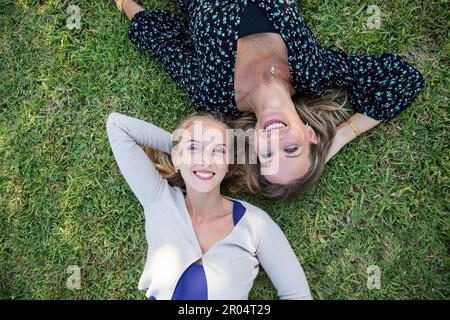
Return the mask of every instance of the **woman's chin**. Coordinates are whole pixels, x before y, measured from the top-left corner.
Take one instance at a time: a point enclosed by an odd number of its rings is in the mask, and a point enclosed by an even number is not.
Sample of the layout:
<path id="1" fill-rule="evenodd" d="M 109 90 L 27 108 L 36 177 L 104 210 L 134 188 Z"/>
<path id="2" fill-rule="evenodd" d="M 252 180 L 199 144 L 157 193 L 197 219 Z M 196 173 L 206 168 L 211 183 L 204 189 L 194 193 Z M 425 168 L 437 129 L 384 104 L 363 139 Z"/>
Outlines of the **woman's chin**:
<path id="1" fill-rule="evenodd" d="M 218 184 L 217 182 L 209 181 L 203 181 L 199 182 L 197 181 L 193 181 L 189 184 L 189 188 L 192 190 L 194 190 L 199 193 L 208 193 L 218 188 L 220 188 L 220 183 Z"/>

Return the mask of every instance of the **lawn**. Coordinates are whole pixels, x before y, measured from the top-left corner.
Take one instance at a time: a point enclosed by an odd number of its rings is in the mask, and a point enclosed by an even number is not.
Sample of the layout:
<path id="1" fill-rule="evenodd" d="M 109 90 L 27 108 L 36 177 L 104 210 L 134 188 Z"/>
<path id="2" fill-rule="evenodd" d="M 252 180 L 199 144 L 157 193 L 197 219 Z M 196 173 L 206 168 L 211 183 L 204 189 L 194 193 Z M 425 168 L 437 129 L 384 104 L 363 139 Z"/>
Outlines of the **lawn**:
<path id="1" fill-rule="evenodd" d="M 164 72 L 161 64 L 131 45 L 127 37 L 128 22 L 111 1 L 19 1 L 1 0 L 0 10 L 0 298 L 13 299 L 146 299 L 137 287 L 145 259 L 146 247 L 142 210 L 119 172 L 108 143 L 105 122 L 109 112 L 116 111 L 144 119 L 170 130 L 192 110 L 187 97 Z M 448 32 L 450 17 L 446 1 L 430 0 L 391 1 L 307 0 L 298 2 L 310 27 L 324 45 L 354 53 L 379 53 L 390 51 L 400 53 L 426 76 L 426 87 L 414 104 L 388 124 L 379 126 L 347 146 L 330 162 L 322 179 L 313 189 L 287 204 L 244 195 L 236 196 L 264 208 L 282 228 L 300 259 L 315 299 L 449 299 L 449 157 L 448 138 L 449 58 L 450 46 Z M 264 271 L 260 273 L 249 298 L 254 299 L 276 299 L 276 293 Z M 81 11 L 81 30 L 69 30 L 66 25 L 68 5 L 78 5 Z M 377 4 L 381 10 L 381 25 L 379 29 L 368 29 L 365 24 L 369 16 L 366 6 Z M 68 265 L 81 267 L 81 286 L 79 290 L 67 289 Z M 376 265 L 381 272 L 380 289 L 367 287 L 368 267 Z M 161 8 L 176 10 L 172 1 L 143 1 L 148 9 Z"/>

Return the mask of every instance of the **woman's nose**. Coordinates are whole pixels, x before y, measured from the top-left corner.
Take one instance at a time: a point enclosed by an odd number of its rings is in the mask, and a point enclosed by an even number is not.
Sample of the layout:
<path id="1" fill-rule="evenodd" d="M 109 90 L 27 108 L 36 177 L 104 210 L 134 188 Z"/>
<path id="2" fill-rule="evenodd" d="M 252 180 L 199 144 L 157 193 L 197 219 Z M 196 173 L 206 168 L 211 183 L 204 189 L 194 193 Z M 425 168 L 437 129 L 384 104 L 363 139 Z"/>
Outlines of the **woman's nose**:
<path id="1" fill-rule="evenodd" d="M 210 153 L 206 151 L 207 152 L 202 152 L 201 163 L 202 161 L 201 165 L 207 165 L 211 164 L 211 157 Z"/>

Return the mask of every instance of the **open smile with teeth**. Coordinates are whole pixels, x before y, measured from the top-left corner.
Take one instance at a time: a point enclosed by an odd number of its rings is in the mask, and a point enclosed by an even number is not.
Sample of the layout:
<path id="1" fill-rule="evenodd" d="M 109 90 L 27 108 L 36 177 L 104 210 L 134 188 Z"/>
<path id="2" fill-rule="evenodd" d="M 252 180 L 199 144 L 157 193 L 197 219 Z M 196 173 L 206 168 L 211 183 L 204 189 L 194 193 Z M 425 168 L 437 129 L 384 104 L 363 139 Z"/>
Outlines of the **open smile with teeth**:
<path id="1" fill-rule="evenodd" d="M 269 130 L 282 128 L 288 126 L 282 122 L 274 122 L 268 125 L 263 129 L 268 130 Z"/>
<path id="2" fill-rule="evenodd" d="M 204 170 L 200 170 L 198 171 L 193 171 L 194 175 L 197 177 L 202 180 L 208 180 L 212 179 L 212 177 L 216 174 L 213 172 Z"/>

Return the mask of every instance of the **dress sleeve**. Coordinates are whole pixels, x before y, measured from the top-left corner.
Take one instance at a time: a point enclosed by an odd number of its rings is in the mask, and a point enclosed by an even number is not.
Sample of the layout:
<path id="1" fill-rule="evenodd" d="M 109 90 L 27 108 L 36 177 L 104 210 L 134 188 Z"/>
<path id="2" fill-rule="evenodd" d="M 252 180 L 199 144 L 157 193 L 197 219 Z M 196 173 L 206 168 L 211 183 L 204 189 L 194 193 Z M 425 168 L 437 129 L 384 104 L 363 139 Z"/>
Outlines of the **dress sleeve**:
<path id="1" fill-rule="evenodd" d="M 257 247 L 256 255 L 261 265 L 264 269 L 275 287 L 279 298 L 285 300 L 308 300 L 312 299 L 309 287 L 303 270 L 294 252 L 284 234 L 278 225 L 271 219 L 268 216 L 261 219 L 260 238 Z"/>
<path id="2" fill-rule="evenodd" d="M 321 57 L 328 74 L 329 85 L 345 87 L 348 93 L 349 101 L 355 111 L 361 113 L 381 122 L 387 122 L 410 105 L 419 93 L 424 87 L 424 79 L 420 72 L 414 68 L 398 55 L 393 53 L 380 54 L 376 55 L 349 55 L 342 51 L 334 51 L 322 48 L 320 48 Z"/>
<path id="3" fill-rule="evenodd" d="M 198 67 L 199 63 L 195 53 L 195 49 L 191 39 L 188 33 L 186 23 L 175 14 L 163 9 L 150 11 L 150 10 L 139 11 L 132 19 L 128 34 L 129 38 L 138 48 L 152 53 L 158 61 L 162 63 L 165 70 L 170 76 L 189 96 L 192 102 L 198 107 L 203 104 L 198 94 Z"/>
<path id="4" fill-rule="evenodd" d="M 107 132 L 111 147 L 117 163 L 123 176 L 143 207 L 146 208 L 148 204 L 158 198 L 165 188 L 169 188 L 168 182 L 161 176 L 144 151 L 139 145 L 148 146 L 165 152 L 170 153 L 171 149 L 171 134 L 147 122 L 118 113 L 111 113 L 108 118 L 106 124 Z"/>

